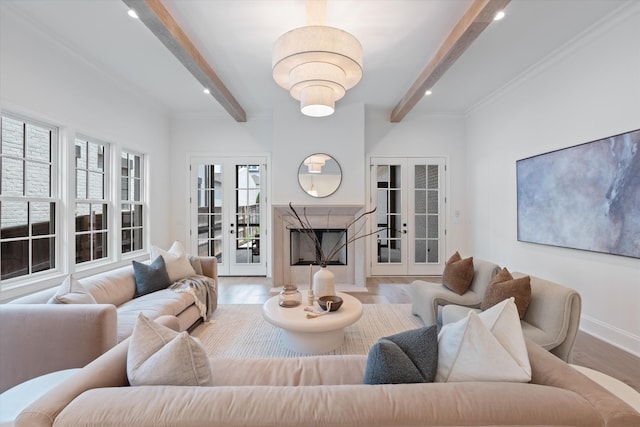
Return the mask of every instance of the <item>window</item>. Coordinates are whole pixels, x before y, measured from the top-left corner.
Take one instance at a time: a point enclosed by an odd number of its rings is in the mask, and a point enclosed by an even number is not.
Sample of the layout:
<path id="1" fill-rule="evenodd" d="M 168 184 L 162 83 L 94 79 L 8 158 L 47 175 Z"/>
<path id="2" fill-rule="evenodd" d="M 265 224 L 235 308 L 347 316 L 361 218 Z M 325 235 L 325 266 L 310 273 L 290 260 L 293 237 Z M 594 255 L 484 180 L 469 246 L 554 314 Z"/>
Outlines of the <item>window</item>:
<path id="1" fill-rule="evenodd" d="M 137 251 L 143 249 L 143 233 L 144 229 L 143 224 L 143 199 L 142 190 L 143 186 L 142 177 L 142 171 L 143 159 L 141 155 L 131 153 L 123 151 L 121 158 L 121 226 L 122 240 L 121 253 L 125 253 Z"/>
<path id="2" fill-rule="evenodd" d="M 58 173 L 57 154 L 57 128 L 55 127 L 3 113 L 1 117 L 0 162 L 0 279 L 4 280 L 19 277 L 27 277 L 35 273 L 56 269 L 57 245 L 59 241 L 56 214 L 59 203 L 56 177 Z"/>
<path id="3" fill-rule="evenodd" d="M 76 189 L 75 220 L 76 264 L 102 259 L 108 257 L 108 182 L 107 175 L 108 145 L 82 138 L 75 138 Z"/>

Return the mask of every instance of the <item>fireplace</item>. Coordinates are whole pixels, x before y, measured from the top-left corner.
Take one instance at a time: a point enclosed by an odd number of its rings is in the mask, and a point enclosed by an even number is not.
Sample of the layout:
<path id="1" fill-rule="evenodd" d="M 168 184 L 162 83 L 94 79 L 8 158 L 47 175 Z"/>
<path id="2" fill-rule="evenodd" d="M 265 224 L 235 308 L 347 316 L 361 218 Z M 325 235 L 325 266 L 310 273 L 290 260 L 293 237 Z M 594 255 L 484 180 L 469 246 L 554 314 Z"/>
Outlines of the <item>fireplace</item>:
<path id="1" fill-rule="evenodd" d="M 297 227 L 288 205 L 274 205 L 272 221 L 273 227 L 273 286 L 281 286 L 288 283 L 299 285 L 307 285 L 309 281 L 309 264 L 313 265 L 313 273 L 320 268 L 316 263 L 315 249 L 307 237 L 302 235 L 303 231 Z M 357 231 L 355 226 L 348 227 L 357 216 L 363 212 L 363 205 L 309 205 L 309 206 L 295 206 L 303 211 L 311 227 L 321 236 L 323 248 L 330 248 L 340 241 L 345 242 L 347 238 Z M 343 284 L 365 286 L 365 264 L 366 254 L 365 243 L 366 239 L 359 239 L 341 249 L 338 254 L 328 266 L 335 275 L 336 284 Z"/>
<path id="2" fill-rule="evenodd" d="M 312 230 L 290 229 L 290 266 L 311 265 L 318 265 L 317 260 L 319 257 L 318 250 L 313 243 L 313 237 L 304 235 L 311 232 L 315 233 L 315 239 L 319 242 L 324 254 L 327 255 L 335 248 L 342 245 L 343 246 L 332 259 L 328 261 L 327 265 L 347 265 L 347 249 L 345 244 L 347 240 L 347 230 L 343 228 L 315 228 Z"/>

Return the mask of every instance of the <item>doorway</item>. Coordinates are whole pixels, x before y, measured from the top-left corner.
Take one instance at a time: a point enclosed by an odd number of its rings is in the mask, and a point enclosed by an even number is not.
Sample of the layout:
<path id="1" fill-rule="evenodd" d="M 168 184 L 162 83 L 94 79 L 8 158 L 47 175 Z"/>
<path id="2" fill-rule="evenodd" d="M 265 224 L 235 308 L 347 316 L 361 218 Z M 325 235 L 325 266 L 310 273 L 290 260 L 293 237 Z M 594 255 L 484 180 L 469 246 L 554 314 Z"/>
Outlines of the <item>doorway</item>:
<path id="1" fill-rule="evenodd" d="M 370 241 L 372 258 L 371 263 L 371 276 L 405 275 L 442 275 L 444 264 L 443 256 L 445 249 L 445 158 L 405 158 L 373 157 L 370 164 L 370 186 L 372 206 L 376 206 L 376 226 L 385 230 L 378 232 Z"/>
<path id="2" fill-rule="evenodd" d="M 266 276 L 266 210 L 263 206 L 266 200 L 266 157 L 234 157 L 232 158 L 193 158 L 190 164 L 191 178 L 191 196 L 190 221 L 191 251 L 201 256 L 215 256 L 218 260 L 218 274 L 222 276 Z"/>

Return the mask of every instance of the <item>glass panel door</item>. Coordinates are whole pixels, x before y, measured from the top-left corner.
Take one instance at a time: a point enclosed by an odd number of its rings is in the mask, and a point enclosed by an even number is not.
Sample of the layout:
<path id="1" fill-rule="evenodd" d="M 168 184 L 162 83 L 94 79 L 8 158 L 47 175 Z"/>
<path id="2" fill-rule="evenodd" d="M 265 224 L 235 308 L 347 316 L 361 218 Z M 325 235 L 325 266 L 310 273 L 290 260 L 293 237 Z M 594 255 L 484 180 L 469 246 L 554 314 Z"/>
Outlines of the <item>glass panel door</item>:
<path id="1" fill-rule="evenodd" d="M 382 163 L 376 163 L 372 167 L 374 181 L 372 186 L 375 190 L 376 222 L 377 229 L 386 229 L 377 233 L 374 250 L 375 258 L 372 264 L 372 275 L 399 275 L 406 274 L 407 240 L 404 236 L 406 230 L 405 193 L 403 186 L 406 180 L 405 175 L 404 159 L 384 159 Z"/>
<path id="2" fill-rule="evenodd" d="M 226 261 L 223 252 L 223 239 L 222 228 L 223 220 L 222 213 L 223 191 L 222 183 L 224 166 L 221 164 L 198 164 L 196 168 L 197 172 L 197 193 L 196 197 L 197 215 L 196 241 L 197 247 L 197 252 L 199 256 L 214 256 L 218 258 L 218 264 L 223 265 Z"/>
<path id="3" fill-rule="evenodd" d="M 371 168 L 372 203 L 377 207 L 376 215 L 378 228 L 386 228 L 385 231 L 377 233 L 376 239 L 372 239 L 371 253 L 375 255 L 371 265 L 371 275 L 438 275 L 442 273 L 443 265 L 442 257 L 444 241 L 444 159 L 436 158 L 373 158 Z"/>
<path id="4" fill-rule="evenodd" d="M 198 159 L 192 163 L 191 168 L 195 192 L 192 196 L 192 226 L 191 230 L 192 244 L 199 255 L 218 257 L 218 275 L 266 275 L 266 259 L 261 231 L 265 230 L 265 209 L 261 208 L 263 197 L 260 186 L 264 187 L 264 165 L 267 159 L 259 158 L 234 158 L 232 159 Z"/>
<path id="5" fill-rule="evenodd" d="M 442 273 L 444 262 L 442 258 L 444 239 L 444 193 L 443 189 L 444 175 L 444 159 L 431 158 L 427 159 L 407 159 L 410 172 L 411 191 L 414 196 L 409 198 L 408 208 L 409 214 L 409 225 L 407 233 L 410 257 L 407 267 L 407 275 L 438 275 Z"/>

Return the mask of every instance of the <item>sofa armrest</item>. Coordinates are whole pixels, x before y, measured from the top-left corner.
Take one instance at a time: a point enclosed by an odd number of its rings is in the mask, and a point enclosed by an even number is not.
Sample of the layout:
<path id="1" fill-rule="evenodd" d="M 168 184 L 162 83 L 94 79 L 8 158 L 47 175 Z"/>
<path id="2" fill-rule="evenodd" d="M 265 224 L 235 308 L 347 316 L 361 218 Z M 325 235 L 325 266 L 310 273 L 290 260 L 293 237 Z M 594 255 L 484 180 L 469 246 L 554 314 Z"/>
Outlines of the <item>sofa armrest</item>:
<path id="1" fill-rule="evenodd" d="M 117 344 L 117 314 L 115 306 L 108 304 L 75 304 L 71 305 L 53 304 L 2 304 L 0 308 L 0 393 L 27 380 L 52 372 L 72 368 L 81 368 Z"/>
<path id="2" fill-rule="evenodd" d="M 608 427 L 635 426 L 640 425 L 640 414 L 626 403 L 569 365 L 545 350 L 531 340 L 525 339 L 532 371 L 531 383 L 560 388 L 571 391 L 581 396 L 591 404 L 600 414 L 603 420 L 603 425 Z"/>
<path id="3" fill-rule="evenodd" d="M 218 278 L 217 267 L 217 257 L 205 257 L 201 256 L 197 258 L 199 258 L 203 269 L 203 274 L 214 279 L 217 283 Z"/>
<path id="4" fill-rule="evenodd" d="M 464 295 L 459 295 L 440 284 L 416 280 L 410 285 L 410 295 L 412 303 L 412 313 L 420 317 L 425 325 L 429 325 L 436 324 L 438 319 L 438 306 L 442 306 L 450 304 L 461 305 L 474 308 L 479 307 L 481 299 L 474 291 L 469 290 Z"/>

